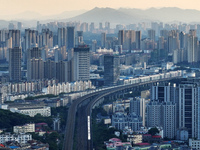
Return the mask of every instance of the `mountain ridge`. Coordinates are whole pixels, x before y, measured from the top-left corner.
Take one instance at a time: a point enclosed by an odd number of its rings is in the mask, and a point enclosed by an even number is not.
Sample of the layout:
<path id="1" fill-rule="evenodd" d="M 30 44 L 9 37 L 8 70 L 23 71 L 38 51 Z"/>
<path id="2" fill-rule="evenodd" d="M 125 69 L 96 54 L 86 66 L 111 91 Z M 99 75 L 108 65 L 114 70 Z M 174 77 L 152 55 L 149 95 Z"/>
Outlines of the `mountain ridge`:
<path id="1" fill-rule="evenodd" d="M 42 14 L 31 12 L 32 11 L 25 12 L 27 16 L 23 18 L 23 13 L 19 14 L 20 17 L 17 19 L 10 19 L 10 21 L 9 20 L 7 16 L 7 20 L 1 18 L 1 15 L 0 18 L 0 27 L 7 27 L 6 25 L 10 22 L 15 22 L 19 21 L 24 22 L 25 26 L 30 27 L 31 24 L 35 25 L 37 20 L 42 22 L 40 23 L 45 23 L 55 21 L 61 21 L 65 22 L 70 21 L 78 21 L 91 23 L 89 22 L 94 22 L 96 23 L 109 21 L 113 24 L 128 24 L 142 22 L 147 22 L 154 21 L 168 23 L 178 22 L 191 23 L 189 22 L 195 23 L 199 23 L 200 21 L 200 12 L 199 10 L 187 9 L 183 9 L 175 7 L 170 7 L 154 8 L 154 7 L 146 9 L 130 8 L 120 8 L 116 9 L 107 7 L 104 8 L 96 7 L 92 9 L 87 11 L 86 10 L 66 11 L 55 15 L 45 16 L 40 15 Z"/>

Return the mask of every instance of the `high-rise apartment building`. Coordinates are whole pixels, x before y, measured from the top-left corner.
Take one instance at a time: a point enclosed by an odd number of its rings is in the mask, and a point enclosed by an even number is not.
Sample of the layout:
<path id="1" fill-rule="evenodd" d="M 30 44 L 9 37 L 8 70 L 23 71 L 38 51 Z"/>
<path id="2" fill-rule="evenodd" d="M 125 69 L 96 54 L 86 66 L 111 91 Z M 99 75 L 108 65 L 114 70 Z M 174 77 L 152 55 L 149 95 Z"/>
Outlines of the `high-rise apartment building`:
<path id="1" fill-rule="evenodd" d="M 9 30 L 9 38 L 13 39 L 12 40 L 12 48 L 17 47 L 21 47 L 21 42 L 20 41 L 21 37 L 21 33 L 20 30 Z"/>
<path id="2" fill-rule="evenodd" d="M 199 46 L 198 42 L 198 38 L 192 35 L 189 35 L 188 37 L 187 52 L 188 59 L 188 63 L 192 63 L 197 62 L 199 57 L 198 56 L 198 44 Z"/>
<path id="3" fill-rule="evenodd" d="M 24 50 L 26 51 L 32 47 L 34 45 L 36 45 L 37 41 L 36 39 L 39 37 L 37 37 L 38 35 L 38 31 L 29 29 L 25 29 L 25 38 L 24 36 L 25 40 L 25 46 Z"/>
<path id="4" fill-rule="evenodd" d="M 46 79 L 50 79 L 48 80 L 55 78 L 56 78 L 56 65 L 55 61 L 49 60 L 48 60 L 44 62 L 44 78 Z"/>
<path id="5" fill-rule="evenodd" d="M 153 127 L 160 126 L 158 127 L 163 126 L 160 124 L 162 124 L 161 120 L 162 120 L 161 118 L 162 116 L 160 112 L 161 112 L 161 104 L 157 101 L 152 101 L 150 102 L 149 102 L 146 109 L 147 109 L 147 127 Z"/>
<path id="6" fill-rule="evenodd" d="M 21 79 L 21 61 L 22 51 L 21 47 L 15 47 L 11 49 L 9 49 L 9 73 L 10 81 L 20 81 Z"/>
<path id="7" fill-rule="evenodd" d="M 43 79 L 44 75 L 44 68 L 43 61 L 41 57 L 41 52 L 42 52 L 40 48 L 36 47 L 34 47 L 27 50 L 27 79 L 28 81 L 32 80 Z"/>
<path id="8" fill-rule="evenodd" d="M 147 126 L 150 127 L 163 127 L 164 135 L 164 137 L 170 138 L 174 138 L 176 135 L 176 120 L 177 122 L 176 115 L 176 104 L 172 102 L 161 102 L 163 103 L 156 101 L 151 101 L 147 106 Z"/>
<path id="9" fill-rule="evenodd" d="M 176 136 L 177 127 L 176 129 L 177 122 L 176 124 L 177 120 L 177 116 L 175 115 L 177 111 L 176 112 L 176 108 L 177 108 L 175 103 L 171 102 L 163 102 L 162 105 L 160 114 L 161 112 L 162 116 L 162 121 L 163 133 L 164 137 L 166 137 L 172 139 Z"/>
<path id="10" fill-rule="evenodd" d="M 56 80 L 57 78 L 59 82 L 68 82 L 68 62 L 66 61 L 60 61 L 56 63 Z"/>
<path id="11" fill-rule="evenodd" d="M 63 46 L 67 46 L 67 29 L 65 28 L 58 28 L 58 33 L 57 31 L 58 37 L 58 45 L 59 47 Z"/>
<path id="12" fill-rule="evenodd" d="M 48 46 L 48 48 L 52 48 L 53 46 L 53 32 L 48 29 L 42 29 L 42 37 L 40 38 L 43 38 L 39 40 L 42 40 L 42 44 L 40 45 L 44 46 Z"/>
<path id="13" fill-rule="evenodd" d="M 43 62 L 42 58 L 33 58 L 29 60 L 29 66 L 27 78 L 28 81 L 33 80 L 40 80 L 44 79 L 44 60 Z"/>

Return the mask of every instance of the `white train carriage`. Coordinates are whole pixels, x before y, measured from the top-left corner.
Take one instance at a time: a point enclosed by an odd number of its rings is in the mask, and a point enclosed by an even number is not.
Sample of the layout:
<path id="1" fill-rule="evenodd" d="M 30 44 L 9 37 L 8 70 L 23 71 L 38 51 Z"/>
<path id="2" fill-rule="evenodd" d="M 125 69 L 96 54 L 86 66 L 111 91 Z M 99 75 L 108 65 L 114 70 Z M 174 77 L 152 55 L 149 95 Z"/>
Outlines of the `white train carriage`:
<path id="1" fill-rule="evenodd" d="M 150 78 L 151 81 L 158 80 L 160 79 L 160 74 L 155 74 L 157 75 L 151 75 Z"/>
<path id="2" fill-rule="evenodd" d="M 178 72 L 177 71 L 174 71 L 170 72 L 171 76 L 169 77 L 177 77 L 178 76 Z"/>
<path id="3" fill-rule="evenodd" d="M 130 83 L 129 79 L 124 79 L 124 85 L 126 85 L 130 84 L 129 81 Z"/>
<path id="4" fill-rule="evenodd" d="M 166 72 L 168 73 L 165 73 L 165 79 L 172 77 L 171 76 L 170 72 Z"/>
<path id="5" fill-rule="evenodd" d="M 141 83 L 150 81 L 150 77 L 148 76 L 143 76 L 145 77 L 140 77 L 140 81 Z"/>
<path id="6" fill-rule="evenodd" d="M 164 79 L 165 78 L 165 74 L 163 73 L 160 74 L 160 79 Z"/>

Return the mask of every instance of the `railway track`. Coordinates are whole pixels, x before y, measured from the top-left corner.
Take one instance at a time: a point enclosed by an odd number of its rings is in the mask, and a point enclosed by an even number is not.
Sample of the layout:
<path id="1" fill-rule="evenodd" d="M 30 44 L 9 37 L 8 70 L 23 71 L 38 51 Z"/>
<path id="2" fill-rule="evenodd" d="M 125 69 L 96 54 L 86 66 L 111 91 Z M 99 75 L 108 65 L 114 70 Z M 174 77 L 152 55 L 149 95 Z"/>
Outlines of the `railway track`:
<path id="1" fill-rule="evenodd" d="M 72 149 L 79 150 L 91 150 L 93 149 L 92 144 L 91 124 L 91 118 L 90 118 L 93 106 L 102 98 L 108 95 L 121 91 L 139 86 L 141 86 L 145 84 L 150 84 L 154 82 L 159 82 L 174 79 L 174 77 L 172 78 L 164 79 L 135 84 L 126 85 L 103 90 L 88 94 L 75 100 L 70 107 L 68 113 L 68 117 L 66 126 L 65 137 L 65 142 L 63 146 L 63 150 L 74 150 Z M 74 139 L 75 126 L 77 127 L 76 139 Z M 77 125 L 75 125 L 76 120 L 76 115 L 78 116 Z M 74 140 L 76 141 L 75 145 L 72 144 L 74 144 Z M 86 103 L 83 106 L 82 103 Z"/>

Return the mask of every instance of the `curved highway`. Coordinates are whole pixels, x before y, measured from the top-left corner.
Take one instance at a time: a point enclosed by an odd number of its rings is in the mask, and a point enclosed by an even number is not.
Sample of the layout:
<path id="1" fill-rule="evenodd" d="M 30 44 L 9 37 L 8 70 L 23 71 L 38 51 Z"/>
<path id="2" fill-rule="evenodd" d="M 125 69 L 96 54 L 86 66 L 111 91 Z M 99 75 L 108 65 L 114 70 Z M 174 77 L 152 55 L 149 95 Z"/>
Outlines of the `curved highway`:
<path id="1" fill-rule="evenodd" d="M 139 86 L 146 84 L 150 84 L 154 82 L 160 82 L 169 80 L 180 77 L 180 76 L 176 77 L 170 77 L 165 79 L 155 80 L 140 83 L 125 85 L 118 86 L 107 88 L 104 90 L 99 91 L 88 94 L 75 100 L 74 101 L 70 107 L 68 113 L 65 135 L 65 142 L 63 145 L 63 150 L 70 150 L 74 149 L 79 150 L 92 150 L 92 135 L 90 131 L 91 129 L 91 121 L 90 114 L 91 116 L 92 107 L 102 98 L 108 95 L 121 91 Z M 75 135 L 75 127 L 77 132 Z M 76 121 L 76 117 L 78 118 Z"/>

